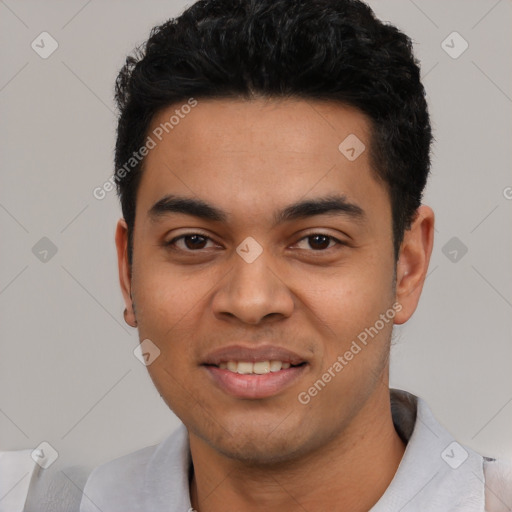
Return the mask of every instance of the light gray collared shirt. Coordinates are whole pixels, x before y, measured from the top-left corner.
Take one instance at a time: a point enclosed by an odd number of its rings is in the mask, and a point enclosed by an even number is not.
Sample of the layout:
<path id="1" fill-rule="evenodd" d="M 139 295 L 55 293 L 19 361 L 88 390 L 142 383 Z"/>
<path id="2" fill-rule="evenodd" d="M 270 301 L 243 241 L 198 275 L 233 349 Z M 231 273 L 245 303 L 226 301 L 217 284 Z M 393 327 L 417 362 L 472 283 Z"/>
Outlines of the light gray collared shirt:
<path id="1" fill-rule="evenodd" d="M 407 445 L 403 458 L 390 485 L 370 512 L 485 512 L 485 469 L 492 461 L 457 443 L 447 431 L 436 421 L 425 401 L 406 392 L 393 389 L 391 395 L 393 421 L 397 431 Z M 85 486 L 80 512 L 187 512 L 191 510 L 189 491 L 189 478 L 191 462 L 186 426 L 181 425 L 174 433 L 158 445 L 146 448 L 98 467 L 92 472 Z M 510 510 L 503 500 L 498 500 L 496 510 L 502 511 Z"/>

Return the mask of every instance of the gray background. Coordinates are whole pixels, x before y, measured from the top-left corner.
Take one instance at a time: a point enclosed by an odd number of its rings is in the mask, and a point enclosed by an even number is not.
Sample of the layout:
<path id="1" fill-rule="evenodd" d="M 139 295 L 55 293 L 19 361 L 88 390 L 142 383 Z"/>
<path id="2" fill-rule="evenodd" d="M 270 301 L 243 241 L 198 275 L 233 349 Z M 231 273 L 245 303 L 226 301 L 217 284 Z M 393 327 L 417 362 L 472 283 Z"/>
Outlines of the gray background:
<path id="1" fill-rule="evenodd" d="M 112 174 L 115 116 L 112 83 L 128 52 L 146 39 L 152 26 L 180 13 L 186 3 L 179 1 L 0 1 L 1 75 L 0 83 L 1 153 L 0 221 L 1 234 L 0 297 L 0 450 L 31 448 L 46 440 L 60 453 L 59 463 L 97 464 L 163 439 L 178 423 L 155 391 L 144 367 L 133 355 L 138 335 L 123 322 L 123 305 L 118 285 L 113 235 L 120 212 L 114 191 L 100 202 L 91 193 Z M 406 325 L 397 329 L 397 342 L 392 353 L 391 384 L 426 398 L 436 416 L 459 441 L 486 455 L 512 457 L 511 301 L 512 261 L 511 196 L 512 70 L 511 2 L 506 0 L 455 1 L 385 0 L 370 2 L 378 16 L 397 25 L 413 38 L 428 95 L 435 135 L 432 176 L 424 199 L 437 214 L 436 237 L 430 270 L 417 313 Z M 60 45 L 48 59 L 41 58 L 30 46 L 46 30 Z M 455 60 L 440 45 L 455 30 L 470 44 L 467 50 Z M 40 254 L 43 236 L 57 247 L 57 253 Z M 447 39 L 453 51 L 461 50 L 461 39 Z"/>

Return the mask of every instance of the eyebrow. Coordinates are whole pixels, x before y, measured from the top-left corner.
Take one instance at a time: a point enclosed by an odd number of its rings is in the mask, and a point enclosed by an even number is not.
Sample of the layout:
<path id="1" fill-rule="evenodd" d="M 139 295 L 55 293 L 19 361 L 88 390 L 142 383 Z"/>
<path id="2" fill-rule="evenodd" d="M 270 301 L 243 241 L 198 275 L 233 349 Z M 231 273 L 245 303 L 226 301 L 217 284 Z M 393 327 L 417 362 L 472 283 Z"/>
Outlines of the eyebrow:
<path id="1" fill-rule="evenodd" d="M 274 226 L 283 223 L 315 216 L 331 214 L 344 216 L 360 224 L 366 220 L 366 212 L 358 205 L 348 201 L 345 195 L 330 195 L 323 197 L 296 202 L 275 213 L 273 217 Z M 182 214 L 196 217 L 204 220 L 216 222 L 227 222 L 228 214 L 222 210 L 200 199 L 173 195 L 166 195 L 152 206 L 148 212 L 149 217 L 154 221 L 173 213 Z"/>

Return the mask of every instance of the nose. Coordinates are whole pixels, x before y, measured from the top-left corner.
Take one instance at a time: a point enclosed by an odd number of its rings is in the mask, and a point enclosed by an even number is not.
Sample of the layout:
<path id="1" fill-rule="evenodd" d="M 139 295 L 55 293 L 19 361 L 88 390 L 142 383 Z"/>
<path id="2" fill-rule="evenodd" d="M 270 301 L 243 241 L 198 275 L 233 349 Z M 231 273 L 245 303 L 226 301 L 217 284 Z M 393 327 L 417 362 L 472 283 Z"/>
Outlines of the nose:
<path id="1" fill-rule="evenodd" d="M 256 260 L 249 263 L 243 259 L 237 254 L 233 254 L 233 267 L 222 280 L 222 284 L 214 296 L 212 304 L 215 315 L 220 318 L 235 318 L 246 324 L 257 325 L 266 320 L 287 318 L 292 314 L 294 306 L 293 294 L 278 274 L 277 265 L 272 263 L 271 258 L 263 252 Z"/>

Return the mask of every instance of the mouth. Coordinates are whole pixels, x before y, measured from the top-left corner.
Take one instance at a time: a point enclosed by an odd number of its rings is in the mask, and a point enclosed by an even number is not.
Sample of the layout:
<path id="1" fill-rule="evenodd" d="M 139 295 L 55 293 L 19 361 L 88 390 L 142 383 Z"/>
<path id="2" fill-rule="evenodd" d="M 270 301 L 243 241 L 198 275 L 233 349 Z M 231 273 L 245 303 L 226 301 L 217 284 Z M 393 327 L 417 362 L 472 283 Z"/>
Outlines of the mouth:
<path id="1" fill-rule="evenodd" d="M 259 399 L 268 398 L 279 394 L 291 386 L 302 376 L 309 366 L 308 361 L 296 354 L 282 348 L 269 346 L 254 348 L 236 346 L 222 349 L 211 354 L 202 365 L 212 382 L 217 388 L 231 396 L 242 399 Z"/>
<path id="2" fill-rule="evenodd" d="M 213 366 L 220 369 L 230 371 L 230 372 L 245 375 L 264 375 L 270 373 L 274 373 L 294 367 L 299 367 L 305 365 L 306 362 L 295 364 L 278 360 L 269 360 L 252 362 L 250 361 L 225 361 L 221 362 L 217 365 L 205 365 L 208 366 Z"/>

